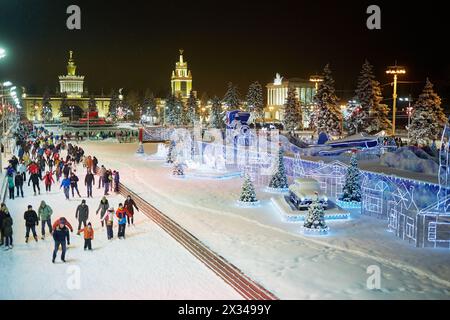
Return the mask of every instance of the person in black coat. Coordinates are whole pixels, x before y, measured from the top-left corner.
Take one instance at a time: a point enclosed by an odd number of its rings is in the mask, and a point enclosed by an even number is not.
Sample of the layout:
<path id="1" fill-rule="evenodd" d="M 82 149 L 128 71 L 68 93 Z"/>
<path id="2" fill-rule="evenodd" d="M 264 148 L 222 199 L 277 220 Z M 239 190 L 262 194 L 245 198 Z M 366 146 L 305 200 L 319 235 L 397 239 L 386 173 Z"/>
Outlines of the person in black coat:
<path id="1" fill-rule="evenodd" d="M 53 238 L 55 242 L 55 245 L 53 253 L 52 262 L 55 263 L 55 261 L 59 247 L 61 246 L 62 249 L 61 258 L 62 261 L 65 262 L 65 255 L 67 246 L 66 245 L 66 241 L 69 242 L 69 229 L 66 227 L 64 219 L 60 219 L 59 224 L 54 230 L 53 233 Z"/>
<path id="2" fill-rule="evenodd" d="M 0 207 L 0 245 L 1 247 L 4 243 L 4 231 L 2 226 L 4 219 L 6 216 L 6 212 L 7 214 L 8 210 L 5 204 L 6 203 L 2 203 Z"/>
<path id="3" fill-rule="evenodd" d="M 39 173 L 36 173 L 31 174 L 30 177 L 28 181 L 28 186 L 30 186 L 30 182 L 34 183 L 33 184 L 33 187 L 34 195 L 36 195 L 36 188 L 38 191 L 40 195 L 40 191 L 39 180 L 43 180 L 42 179 L 40 175 L 40 170 Z"/>
<path id="4" fill-rule="evenodd" d="M 93 185 L 95 185 L 95 177 L 90 170 L 89 168 L 88 171 L 85 177 L 85 185 L 87 189 L 87 196 L 92 198 L 93 197 L 92 193 Z"/>
<path id="5" fill-rule="evenodd" d="M 72 192 L 72 196 L 73 198 L 75 189 L 79 197 L 81 197 L 80 192 L 79 194 L 78 183 L 79 179 L 78 176 L 75 175 L 75 173 L 72 173 L 70 179 L 70 184 Z"/>
<path id="6" fill-rule="evenodd" d="M 39 222 L 37 213 L 33 210 L 31 205 L 28 205 L 28 210 L 24 213 L 24 217 L 26 229 L 26 243 L 28 243 L 29 235 L 31 229 L 34 238 L 37 243 L 38 240 L 35 228 L 38 224 Z"/>
<path id="7" fill-rule="evenodd" d="M 22 174 L 16 174 L 15 179 L 15 186 L 17 190 L 17 196 L 18 198 L 21 193 L 22 198 L 24 197 L 23 186 L 24 182 L 24 178 Z"/>

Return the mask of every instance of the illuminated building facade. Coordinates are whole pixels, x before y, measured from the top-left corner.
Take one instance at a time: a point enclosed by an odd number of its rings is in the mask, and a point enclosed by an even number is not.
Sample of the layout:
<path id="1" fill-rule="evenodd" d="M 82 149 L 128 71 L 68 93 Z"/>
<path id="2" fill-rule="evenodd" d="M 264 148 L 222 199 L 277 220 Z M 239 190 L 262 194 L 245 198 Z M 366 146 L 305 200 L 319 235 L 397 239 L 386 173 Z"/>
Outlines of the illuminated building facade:
<path id="1" fill-rule="evenodd" d="M 183 58 L 183 50 L 180 50 L 179 62 L 176 62 L 175 70 L 172 71 L 171 82 L 171 91 L 173 95 L 179 96 L 182 98 L 188 98 L 190 93 L 192 89 L 192 75 L 190 70 L 188 70 L 187 62 Z"/>

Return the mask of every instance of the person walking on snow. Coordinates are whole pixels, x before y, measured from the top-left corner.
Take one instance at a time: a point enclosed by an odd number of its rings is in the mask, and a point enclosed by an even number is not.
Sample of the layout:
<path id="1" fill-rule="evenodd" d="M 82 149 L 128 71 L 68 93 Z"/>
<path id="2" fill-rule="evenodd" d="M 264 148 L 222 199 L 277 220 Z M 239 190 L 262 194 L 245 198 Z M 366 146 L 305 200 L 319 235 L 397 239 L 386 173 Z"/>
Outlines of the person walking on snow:
<path id="1" fill-rule="evenodd" d="M 94 231 L 90 222 L 89 222 L 87 226 L 77 232 L 78 236 L 82 231 L 84 234 L 84 250 L 89 249 L 91 252 L 92 250 L 92 241 L 94 238 Z"/>
<path id="2" fill-rule="evenodd" d="M 59 247 L 61 246 L 62 250 L 61 257 L 62 262 L 66 262 L 65 260 L 65 256 L 67 247 L 66 244 L 66 239 L 67 241 L 67 245 L 70 245 L 69 231 L 65 224 L 65 219 L 59 219 L 59 223 L 55 229 L 53 233 L 53 238 L 55 242 L 54 250 L 53 252 L 52 263 L 55 263 L 55 261 Z"/>
<path id="3" fill-rule="evenodd" d="M 114 171 L 113 174 L 114 172 L 114 192 L 118 193 L 119 191 L 120 176 L 118 171 Z"/>
<path id="4" fill-rule="evenodd" d="M 6 211 L 2 220 L 1 228 L 3 231 L 3 235 L 5 238 L 5 251 L 13 248 L 13 240 L 12 236 L 13 234 L 13 230 L 12 226 L 13 224 L 13 220 L 10 214 L 6 208 Z"/>
<path id="5" fill-rule="evenodd" d="M 104 196 L 101 200 L 98 209 L 96 210 L 96 214 L 98 214 L 100 210 L 100 217 L 102 226 L 103 228 L 104 224 L 103 219 L 105 214 L 109 207 L 109 203 L 106 197 Z"/>
<path id="6" fill-rule="evenodd" d="M 135 201 L 130 197 L 132 196 L 128 195 L 126 201 L 125 199 L 124 207 L 126 208 L 127 216 L 128 226 L 130 226 L 130 222 L 131 220 L 131 224 L 134 225 L 134 209 L 135 207 L 138 212 L 139 210 L 139 209 L 135 203 Z"/>
<path id="7" fill-rule="evenodd" d="M 114 239 L 113 238 L 113 231 L 114 213 L 114 208 L 112 207 L 110 208 L 109 208 L 107 212 L 103 218 L 101 222 L 102 222 L 102 226 L 104 222 L 105 223 L 107 232 L 107 236 L 108 240 Z"/>
<path id="8" fill-rule="evenodd" d="M 78 225 L 78 230 L 82 229 L 81 228 L 81 224 L 83 224 L 84 227 L 86 227 L 88 218 L 89 216 L 89 208 L 86 204 L 86 200 L 83 199 L 81 204 L 77 207 L 75 216 L 78 220 L 79 224 Z"/>
<path id="9" fill-rule="evenodd" d="M 93 197 L 92 193 L 93 185 L 95 185 L 95 177 L 93 173 L 89 170 L 88 171 L 85 177 L 85 185 L 87 189 L 87 196 L 92 198 Z"/>
<path id="10" fill-rule="evenodd" d="M 4 230 L 2 226 L 4 218 L 6 217 L 6 213 L 8 213 L 9 212 L 7 207 L 5 203 L 2 203 L 0 207 L 0 245 L 1 247 L 4 243 Z"/>
<path id="11" fill-rule="evenodd" d="M 28 243 L 29 235 L 30 231 L 32 231 L 34 239 L 35 239 L 36 243 L 38 240 L 35 227 L 38 226 L 39 222 L 38 218 L 37 213 L 33 210 L 31 205 L 28 205 L 28 210 L 24 213 L 24 217 L 26 229 L 25 242 Z"/>
<path id="12" fill-rule="evenodd" d="M 36 190 L 37 188 L 39 195 L 40 193 L 39 179 L 40 181 L 41 179 L 41 178 L 38 172 L 34 172 L 36 173 L 31 173 L 31 174 L 28 181 L 28 186 L 30 186 L 30 182 L 32 182 L 33 186 L 34 195 L 36 195 Z"/>
<path id="13" fill-rule="evenodd" d="M 71 181 L 69 177 L 65 177 L 62 181 L 61 183 L 60 190 L 63 186 L 64 193 L 66 200 L 69 200 L 69 196 Z"/>
<path id="14" fill-rule="evenodd" d="M 103 176 L 103 181 L 105 190 L 104 193 L 105 196 L 110 194 L 108 192 L 109 190 L 109 174 L 108 170 L 106 170 Z"/>
<path id="15" fill-rule="evenodd" d="M 98 189 L 101 189 L 99 188 L 104 187 L 104 178 L 106 170 L 106 168 L 102 165 L 99 171 L 99 177 L 100 175 Z"/>
<path id="16" fill-rule="evenodd" d="M 118 238 L 121 239 L 125 239 L 125 231 L 127 220 L 127 212 L 122 203 L 120 203 L 118 208 L 116 212 L 116 215 L 118 219 L 118 226 L 119 224 L 118 233 Z"/>
<path id="17" fill-rule="evenodd" d="M 42 233 L 41 239 L 44 240 L 45 238 L 45 228 L 47 224 L 49 231 L 49 233 L 52 234 L 52 231 L 51 216 L 53 212 L 52 208 L 43 201 L 41 201 L 41 203 L 38 209 L 38 217 L 41 222 L 41 235 Z"/>
<path id="18" fill-rule="evenodd" d="M 74 197 L 74 192 L 75 190 L 80 198 L 81 196 L 78 189 L 78 183 L 79 179 L 77 175 L 76 177 L 76 174 L 72 172 L 71 175 L 70 179 L 71 183 L 72 197 Z"/>
<path id="19" fill-rule="evenodd" d="M 9 198 L 10 200 L 14 200 L 14 196 L 15 188 L 13 174 L 9 174 L 7 177 L 7 182 L 9 193 Z"/>
<path id="20" fill-rule="evenodd" d="M 69 221 L 64 217 L 59 217 L 61 218 L 56 219 L 53 224 L 52 227 L 53 233 L 55 230 L 62 221 L 70 230 L 70 232 L 73 232 L 73 228 Z M 68 237 L 68 245 L 70 245 L 70 240 Z"/>
<path id="21" fill-rule="evenodd" d="M 47 171 L 47 172 L 43 178 L 46 190 L 46 192 L 51 192 L 51 185 L 55 182 L 53 178 L 52 172 L 51 171 Z"/>

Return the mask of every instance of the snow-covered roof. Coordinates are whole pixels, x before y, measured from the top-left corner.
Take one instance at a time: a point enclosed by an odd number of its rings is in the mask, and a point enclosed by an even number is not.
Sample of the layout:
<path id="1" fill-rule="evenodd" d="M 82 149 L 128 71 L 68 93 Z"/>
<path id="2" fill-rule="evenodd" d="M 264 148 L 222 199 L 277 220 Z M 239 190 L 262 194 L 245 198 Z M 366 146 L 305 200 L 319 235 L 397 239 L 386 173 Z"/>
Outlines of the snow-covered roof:
<path id="1" fill-rule="evenodd" d="M 333 161 L 329 163 L 327 163 L 320 167 L 312 170 L 307 174 L 310 175 L 334 175 L 338 174 L 340 175 L 345 174 L 346 171 L 348 167 L 348 165 L 340 161 L 336 160 Z"/>
<path id="2" fill-rule="evenodd" d="M 420 210 L 419 215 L 446 215 L 450 216 L 450 195 L 441 200 L 437 201 L 429 206 Z"/>

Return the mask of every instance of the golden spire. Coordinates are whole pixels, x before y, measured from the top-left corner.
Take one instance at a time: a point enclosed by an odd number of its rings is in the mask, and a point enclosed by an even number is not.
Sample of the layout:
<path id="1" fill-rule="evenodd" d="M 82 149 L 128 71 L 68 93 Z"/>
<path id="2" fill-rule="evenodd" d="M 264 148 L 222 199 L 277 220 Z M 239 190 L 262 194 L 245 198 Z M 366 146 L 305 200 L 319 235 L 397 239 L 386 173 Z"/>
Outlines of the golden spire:
<path id="1" fill-rule="evenodd" d="M 69 59 L 67 67 L 67 71 L 69 76 L 75 76 L 76 72 L 76 66 L 73 59 L 73 51 L 69 51 Z"/>
<path id="2" fill-rule="evenodd" d="M 180 62 L 182 65 L 183 61 L 183 54 L 184 50 L 183 49 L 179 49 L 180 57 L 179 63 Z"/>

